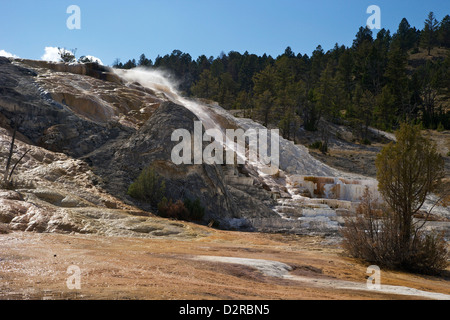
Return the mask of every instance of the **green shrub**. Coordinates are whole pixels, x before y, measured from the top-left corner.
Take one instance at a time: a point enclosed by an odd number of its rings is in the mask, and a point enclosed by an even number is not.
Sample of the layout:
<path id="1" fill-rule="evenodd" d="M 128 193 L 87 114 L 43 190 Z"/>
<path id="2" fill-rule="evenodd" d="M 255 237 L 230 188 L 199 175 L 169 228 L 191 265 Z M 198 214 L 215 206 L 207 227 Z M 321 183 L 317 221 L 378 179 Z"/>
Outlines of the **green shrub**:
<path id="1" fill-rule="evenodd" d="M 137 179 L 129 186 L 127 194 L 134 198 L 139 200 L 144 201 L 150 204 L 154 207 L 157 207 L 158 204 L 163 198 L 165 194 L 165 182 L 155 171 L 154 167 L 148 167 L 142 171 Z"/>
<path id="2" fill-rule="evenodd" d="M 361 143 L 365 145 L 371 145 L 371 141 L 367 138 L 365 138 L 361 140 Z"/>
<path id="3" fill-rule="evenodd" d="M 165 209 L 168 205 L 168 201 L 169 202 L 167 198 L 165 197 L 163 197 L 160 202 L 159 202 L 157 206 L 158 210 L 158 213 L 164 212 Z"/>
<path id="4" fill-rule="evenodd" d="M 189 212 L 190 219 L 195 221 L 199 221 L 203 219 L 205 213 L 205 209 L 201 204 L 199 199 L 198 198 L 194 201 L 185 198 L 184 203 L 185 206 Z"/>
<path id="5" fill-rule="evenodd" d="M 317 141 L 313 143 L 309 146 L 309 148 L 314 149 L 319 149 L 319 151 L 322 147 L 323 146 L 322 141 Z"/>
<path id="6" fill-rule="evenodd" d="M 438 131 L 436 132 L 443 132 L 445 129 L 442 123 L 440 121 L 439 123 L 436 130 Z"/>
<path id="7" fill-rule="evenodd" d="M 325 143 L 321 141 L 317 141 L 315 142 L 308 147 L 312 149 L 317 149 L 323 153 L 325 153 L 324 154 L 328 152 L 328 147 L 327 143 Z"/>

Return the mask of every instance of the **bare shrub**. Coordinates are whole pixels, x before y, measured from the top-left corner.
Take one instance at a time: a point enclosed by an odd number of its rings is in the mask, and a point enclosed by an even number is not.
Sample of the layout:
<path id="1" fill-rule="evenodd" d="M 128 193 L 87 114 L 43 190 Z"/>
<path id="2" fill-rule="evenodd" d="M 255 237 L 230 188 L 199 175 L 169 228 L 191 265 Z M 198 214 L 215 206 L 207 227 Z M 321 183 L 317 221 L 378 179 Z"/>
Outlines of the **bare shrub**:
<path id="1" fill-rule="evenodd" d="M 181 200 L 179 200 L 174 203 L 172 199 L 168 200 L 164 197 L 158 205 L 158 212 L 160 216 L 167 218 L 181 220 L 189 220 L 189 211 Z"/>
<path id="2" fill-rule="evenodd" d="M 374 200 L 368 189 L 366 189 L 360 205 L 357 210 L 356 215 L 347 217 L 345 221 L 345 226 L 340 230 L 343 237 L 343 247 L 349 255 L 382 266 L 395 269 L 399 269 L 428 274 L 434 274 L 446 268 L 448 255 L 447 248 L 447 243 L 442 235 L 434 233 L 427 233 L 421 230 L 417 225 L 413 225 L 411 232 L 411 240 L 406 248 L 402 236 L 403 226 L 398 215 L 388 208 L 381 205 Z"/>

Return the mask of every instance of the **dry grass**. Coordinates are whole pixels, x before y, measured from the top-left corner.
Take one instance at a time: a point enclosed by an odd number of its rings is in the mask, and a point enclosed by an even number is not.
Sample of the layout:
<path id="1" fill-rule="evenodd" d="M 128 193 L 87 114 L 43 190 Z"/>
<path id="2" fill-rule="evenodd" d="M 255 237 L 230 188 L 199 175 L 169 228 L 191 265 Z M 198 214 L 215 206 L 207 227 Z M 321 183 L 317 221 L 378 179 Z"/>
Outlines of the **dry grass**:
<path id="1" fill-rule="evenodd" d="M 293 267 L 292 274 L 317 278 L 348 280 L 365 283 L 367 266 L 342 255 L 341 249 L 319 237 L 302 237 L 296 236 L 212 231 L 210 236 L 189 240 L 120 238 L 78 235 L 42 234 L 15 232 L 0 236 L 1 245 L 0 252 L 0 299 L 146 299 L 150 300 L 169 299 L 295 299 L 392 299 L 407 298 L 402 296 L 370 292 L 320 287 L 305 283 L 278 278 L 267 277 L 252 268 L 237 265 L 191 260 L 194 255 L 211 255 L 273 260 L 283 262 Z M 449 279 L 420 276 L 396 272 L 382 271 L 382 284 L 399 285 L 450 294 Z M 71 265 L 78 265 L 82 272 L 82 290 L 72 291 L 66 288 L 67 268 Z"/>
<path id="2" fill-rule="evenodd" d="M 377 153 L 381 150 L 382 146 L 381 144 L 374 144 L 371 146 L 366 148 L 356 149 L 344 149 L 336 147 L 334 148 L 329 148 L 329 152 L 325 155 L 317 150 L 309 150 L 310 153 L 316 158 L 328 165 L 343 171 L 370 177 L 376 177 L 376 172 L 375 161 Z"/>

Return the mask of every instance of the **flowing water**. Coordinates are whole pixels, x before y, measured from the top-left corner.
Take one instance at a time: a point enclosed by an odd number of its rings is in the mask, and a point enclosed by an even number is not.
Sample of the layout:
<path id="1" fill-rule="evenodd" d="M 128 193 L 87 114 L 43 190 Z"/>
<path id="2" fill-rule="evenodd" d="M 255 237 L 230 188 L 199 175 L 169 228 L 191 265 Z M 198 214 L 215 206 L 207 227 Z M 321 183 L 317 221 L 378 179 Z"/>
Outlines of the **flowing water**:
<path id="1" fill-rule="evenodd" d="M 277 204 L 273 209 L 284 220 L 283 226 L 291 224 L 297 228 L 299 224 L 303 230 L 310 233 L 316 231 L 332 232 L 337 231 L 339 225 L 343 220 L 342 216 L 355 209 L 366 187 L 370 189 L 373 193 L 378 194 L 376 180 L 343 172 L 328 166 L 311 156 L 304 146 L 295 145 L 291 142 L 278 136 L 279 148 L 279 166 L 276 174 L 267 171 L 267 166 L 259 161 L 250 162 L 246 163 L 255 169 L 268 186 L 272 189 L 273 197 L 277 199 Z M 177 91 L 174 85 L 162 72 L 137 68 L 130 70 L 114 70 L 118 75 L 130 83 L 137 82 L 141 85 L 165 96 L 168 100 L 185 107 L 191 111 L 199 118 L 206 130 L 215 128 L 224 134 L 228 124 L 232 128 L 241 128 L 245 131 L 250 129 L 262 130 L 267 128 L 249 119 L 236 118 L 218 105 L 211 105 L 181 96 Z M 224 144 L 224 149 L 234 148 L 234 145 Z M 237 154 L 247 160 L 246 154 Z"/>

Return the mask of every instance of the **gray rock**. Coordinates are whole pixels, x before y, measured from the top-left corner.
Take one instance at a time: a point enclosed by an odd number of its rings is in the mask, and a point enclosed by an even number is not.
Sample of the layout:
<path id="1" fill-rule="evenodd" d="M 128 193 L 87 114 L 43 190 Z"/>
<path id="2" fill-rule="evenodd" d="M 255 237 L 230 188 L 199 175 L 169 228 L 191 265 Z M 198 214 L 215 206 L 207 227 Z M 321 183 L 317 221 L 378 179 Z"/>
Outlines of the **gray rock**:
<path id="1" fill-rule="evenodd" d="M 116 136 L 121 130 L 121 125 L 110 126 L 106 123 L 96 123 L 83 118 L 76 114 L 69 108 L 55 101 L 42 91 L 36 80 L 36 71 L 11 63 L 8 59 L 0 57 L 0 111 L 9 121 L 8 125 L 13 128 L 15 121 L 19 121 L 19 132 L 31 140 L 34 144 L 42 146 L 51 151 L 61 152 L 78 157 L 90 152 Z"/>
<path id="2" fill-rule="evenodd" d="M 178 142 L 171 141 L 172 132 L 183 127 L 193 134 L 196 116 L 185 107 L 168 102 L 163 103 L 144 88 L 139 86 L 125 87 L 122 81 L 107 68 L 93 64 L 77 65 L 55 64 L 40 61 L 18 60 L 13 63 L 8 59 L 0 58 L 0 112 L 8 122 L 5 126 L 13 127 L 19 121 L 19 132 L 33 143 L 54 152 L 61 152 L 85 161 L 100 179 L 94 182 L 115 197 L 155 213 L 154 209 L 127 196 L 127 189 L 145 167 L 153 165 L 166 182 L 167 197 L 174 199 L 199 199 L 205 208 L 204 222 L 216 221 L 223 228 L 251 228 L 247 219 L 258 217 L 270 218 L 277 215 L 269 208 L 272 204 L 270 192 L 263 189 L 261 185 L 254 185 L 252 171 L 242 167 L 232 170 L 238 175 L 234 176 L 224 173 L 225 165 L 175 165 L 171 160 L 171 151 Z M 85 76 L 105 81 L 105 92 L 97 91 L 93 92 L 112 102 L 108 106 L 113 114 L 119 110 L 130 110 L 129 115 L 119 117 L 122 121 L 104 121 L 108 114 L 92 118 L 82 113 L 96 107 L 96 97 L 80 98 L 76 92 L 50 94 L 40 86 L 37 76 L 47 77 L 49 71 L 76 74 L 75 80 L 82 81 Z M 83 203 L 74 198 L 68 198 L 54 190 L 38 188 L 32 192 L 39 199 L 56 206 L 69 208 L 82 207 Z M 13 229 L 37 230 L 46 229 L 46 220 L 30 218 L 46 215 L 27 215 L 15 218 Z M 70 103 L 84 103 L 77 112 L 64 102 L 65 98 L 74 100 Z M 60 176 L 49 169 L 47 181 L 55 181 Z M 140 110 L 144 107 L 137 96 L 144 96 L 148 101 L 144 114 Z M 36 156 L 51 163 L 50 154 Z M 94 82 L 85 80 L 82 84 L 88 86 Z M 51 82 L 46 84 L 56 87 L 61 84 Z M 3 220 L 10 220 L 9 214 Z M 95 109 L 92 114 L 99 115 Z"/>
<path id="3" fill-rule="evenodd" d="M 171 141 L 171 134 L 176 129 L 184 128 L 193 133 L 196 116 L 188 110 L 182 106 L 168 102 L 162 104 L 154 113 L 150 119 L 135 133 L 104 148 L 99 149 L 89 155 L 85 160 L 93 165 L 95 173 L 104 177 L 108 181 L 103 187 L 115 196 L 124 198 L 129 185 L 133 182 L 144 168 L 153 165 L 158 173 L 165 179 L 167 196 L 175 200 L 188 198 L 193 199 L 199 198 L 206 211 L 204 219 L 205 223 L 214 219 L 222 228 L 236 228 L 235 219 L 258 216 L 271 216 L 275 214 L 264 202 L 251 194 L 256 188 L 249 184 L 250 178 L 237 178 L 235 183 L 240 184 L 245 180 L 245 187 L 248 192 L 241 191 L 227 184 L 223 170 L 226 166 L 205 164 L 197 165 L 175 165 L 171 160 L 171 150 L 178 142 Z M 270 199 L 270 193 L 265 193 L 265 200 Z M 248 223 L 243 223 L 243 227 L 248 228 Z"/>

